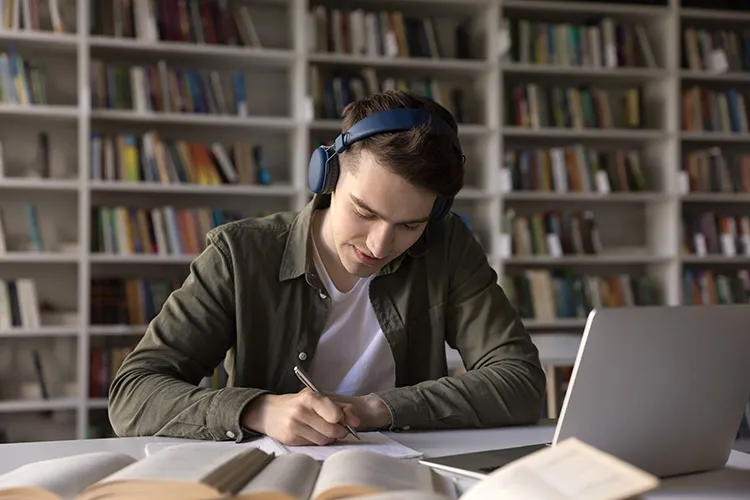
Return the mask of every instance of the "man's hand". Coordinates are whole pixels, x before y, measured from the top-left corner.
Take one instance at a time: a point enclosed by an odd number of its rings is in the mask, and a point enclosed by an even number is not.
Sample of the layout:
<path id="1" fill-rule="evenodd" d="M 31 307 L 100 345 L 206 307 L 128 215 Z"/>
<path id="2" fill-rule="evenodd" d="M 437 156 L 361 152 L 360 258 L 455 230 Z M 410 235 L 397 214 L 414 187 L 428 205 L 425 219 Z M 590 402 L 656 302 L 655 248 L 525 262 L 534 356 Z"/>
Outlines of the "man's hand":
<path id="1" fill-rule="evenodd" d="M 357 411 L 353 405 L 344 403 L 337 403 L 325 395 L 318 395 L 306 388 L 298 393 L 281 395 L 264 394 L 255 399 L 247 406 L 242 418 L 243 426 L 268 436 L 286 445 L 326 445 L 345 437 L 349 433 L 343 423 L 347 423 L 355 428 L 361 424 Z"/>
<path id="2" fill-rule="evenodd" d="M 328 396 L 330 399 L 346 408 L 351 408 L 351 412 L 357 416 L 360 423 L 354 426 L 356 430 L 363 431 L 367 431 L 378 430 L 386 427 L 391 424 L 391 417 L 390 412 L 383 402 L 377 397 L 373 395 L 357 396 L 351 396 L 337 395 L 333 394 Z"/>

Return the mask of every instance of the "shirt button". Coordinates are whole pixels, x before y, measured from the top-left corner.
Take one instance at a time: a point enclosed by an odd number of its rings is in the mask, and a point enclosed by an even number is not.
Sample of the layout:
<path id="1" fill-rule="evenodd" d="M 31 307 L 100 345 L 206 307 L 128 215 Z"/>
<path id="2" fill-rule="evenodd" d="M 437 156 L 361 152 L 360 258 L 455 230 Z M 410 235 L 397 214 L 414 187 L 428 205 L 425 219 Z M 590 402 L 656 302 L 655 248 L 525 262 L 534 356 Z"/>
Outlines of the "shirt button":
<path id="1" fill-rule="evenodd" d="M 231 439 L 235 439 L 236 436 L 234 432 L 232 431 L 227 431 L 226 434 L 227 437 Z"/>
<path id="2" fill-rule="evenodd" d="M 307 354 L 304 352 L 300 352 L 298 355 L 298 359 L 302 361 L 305 361 L 307 358 Z"/>

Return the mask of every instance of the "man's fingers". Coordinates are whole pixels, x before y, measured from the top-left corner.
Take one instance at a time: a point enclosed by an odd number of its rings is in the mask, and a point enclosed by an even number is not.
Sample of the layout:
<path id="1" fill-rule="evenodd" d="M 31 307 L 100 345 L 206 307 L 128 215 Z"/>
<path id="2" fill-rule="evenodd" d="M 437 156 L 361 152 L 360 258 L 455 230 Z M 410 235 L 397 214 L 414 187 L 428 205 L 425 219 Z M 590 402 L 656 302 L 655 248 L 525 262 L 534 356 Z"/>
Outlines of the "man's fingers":
<path id="1" fill-rule="evenodd" d="M 339 425 L 329 423 L 325 421 L 312 411 L 309 410 L 304 418 L 296 419 L 293 427 L 294 433 L 300 437 L 317 445 L 326 445 L 344 436 L 340 436 L 342 427 Z"/>
<path id="2" fill-rule="evenodd" d="M 351 405 L 344 405 L 342 409 L 344 414 L 345 421 L 350 425 L 355 428 L 359 426 L 361 422 L 360 418 L 357 416 L 355 408 Z"/>
<path id="3" fill-rule="evenodd" d="M 314 431 L 327 438 L 333 440 L 342 439 L 347 436 L 348 430 L 340 423 L 331 424 L 316 415 L 311 417 L 311 418 L 307 423 Z"/>
<path id="4" fill-rule="evenodd" d="M 348 430 L 341 424 L 344 420 L 344 410 L 337 406 L 335 410 L 331 412 L 331 409 L 327 409 L 334 415 L 340 415 L 339 419 L 333 422 L 330 422 L 316 411 L 315 407 L 308 409 L 309 414 L 305 416 L 305 423 L 317 432 L 327 437 L 334 439 L 340 439 L 346 436 Z"/>
<path id="5" fill-rule="evenodd" d="M 319 433 L 303 422 L 297 422 L 293 427 L 293 433 L 294 437 L 290 442 L 285 443 L 294 446 L 312 446 L 316 445 L 321 446 L 329 444 L 335 440 L 327 437 Z"/>
<path id="6" fill-rule="evenodd" d="M 343 414 L 343 418 L 345 422 L 354 427 L 361 425 L 361 419 L 357 412 L 361 411 L 356 403 L 357 399 L 350 396 L 347 396 L 335 394 L 328 394 L 324 396 L 342 408 Z"/>
<path id="7" fill-rule="evenodd" d="M 341 406 L 325 396 L 309 393 L 307 401 L 311 409 L 324 420 L 329 423 L 334 424 L 340 422 L 344 419 L 344 413 Z"/>
<path id="8" fill-rule="evenodd" d="M 322 435 L 332 439 L 337 439 L 345 436 L 347 431 L 340 423 L 344 418 L 344 413 L 342 408 L 324 396 L 311 393 L 305 396 L 302 404 L 298 406 L 294 419 L 306 424 L 314 430 Z"/>

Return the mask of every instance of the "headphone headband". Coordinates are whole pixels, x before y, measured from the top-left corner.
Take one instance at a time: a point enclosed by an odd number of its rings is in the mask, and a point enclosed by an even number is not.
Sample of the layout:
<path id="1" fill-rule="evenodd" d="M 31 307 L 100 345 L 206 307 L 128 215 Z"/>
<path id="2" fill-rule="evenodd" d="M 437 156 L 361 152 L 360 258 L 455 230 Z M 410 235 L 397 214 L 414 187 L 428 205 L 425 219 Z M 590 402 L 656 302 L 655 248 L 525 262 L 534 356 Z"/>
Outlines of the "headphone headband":
<path id="1" fill-rule="evenodd" d="M 406 109 L 400 108 L 375 113 L 364 118 L 353 125 L 346 131 L 337 136 L 332 146 L 320 146 L 313 151 L 310 161 L 308 175 L 308 184 L 311 191 L 317 194 L 323 194 L 332 192 L 338 179 L 339 171 L 338 155 L 347 150 L 352 144 L 377 134 L 409 130 L 429 124 L 430 133 L 441 135 L 448 138 L 459 153 L 463 159 L 463 154 L 458 135 L 445 120 L 422 109 Z M 454 199 L 437 195 L 431 216 L 435 218 L 441 218 L 449 213 Z"/>
<path id="2" fill-rule="evenodd" d="M 462 148 L 457 133 L 441 118 L 422 109 L 408 109 L 404 108 L 378 112 L 363 118 L 337 137 L 334 143 L 334 151 L 338 154 L 346 150 L 351 144 L 380 133 L 403 131 L 429 124 L 430 133 L 442 135 L 450 139 L 453 145 L 460 152 Z"/>

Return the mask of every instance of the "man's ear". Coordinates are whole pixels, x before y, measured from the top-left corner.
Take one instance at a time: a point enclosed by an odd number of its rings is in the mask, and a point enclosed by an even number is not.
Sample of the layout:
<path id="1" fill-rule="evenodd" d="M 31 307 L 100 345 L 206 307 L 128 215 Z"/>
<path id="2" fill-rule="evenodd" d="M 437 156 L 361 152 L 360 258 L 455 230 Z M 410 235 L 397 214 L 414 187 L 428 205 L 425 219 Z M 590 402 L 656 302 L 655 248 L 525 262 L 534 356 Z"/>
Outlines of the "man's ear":
<path id="1" fill-rule="evenodd" d="M 335 190 L 338 183 L 339 182 L 341 165 L 339 159 L 339 154 L 334 154 L 328 161 L 328 165 L 324 187 L 324 192 L 331 193 Z"/>
<path id="2" fill-rule="evenodd" d="M 432 221 L 428 221 L 425 225 L 424 229 L 422 233 L 418 239 L 411 245 L 407 251 L 408 254 L 413 257 L 419 257 L 424 256 L 427 252 L 429 246 L 430 230 L 431 232 Z"/>

